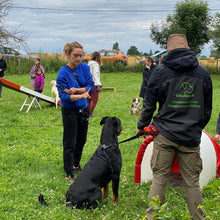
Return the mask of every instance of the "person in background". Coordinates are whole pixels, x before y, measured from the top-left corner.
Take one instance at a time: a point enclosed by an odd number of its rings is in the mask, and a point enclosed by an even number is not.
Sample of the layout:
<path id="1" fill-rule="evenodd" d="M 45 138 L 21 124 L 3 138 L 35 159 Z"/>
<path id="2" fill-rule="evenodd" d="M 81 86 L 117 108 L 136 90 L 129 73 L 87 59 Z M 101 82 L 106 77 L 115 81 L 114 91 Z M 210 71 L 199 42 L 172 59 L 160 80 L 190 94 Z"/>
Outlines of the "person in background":
<path id="1" fill-rule="evenodd" d="M 34 90 L 39 93 L 42 93 L 44 85 L 44 76 L 43 72 L 41 68 L 39 68 L 36 70 L 35 85 Z"/>
<path id="2" fill-rule="evenodd" d="M 199 181 L 199 177 L 202 170 L 202 161 L 200 155 L 200 144 L 202 131 L 209 121 L 211 116 L 212 108 L 212 82 L 209 74 L 206 68 L 200 65 L 196 56 L 193 52 L 189 50 L 188 43 L 185 35 L 181 34 L 171 34 L 167 41 L 168 54 L 161 65 L 155 69 L 148 83 L 145 96 L 143 102 L 143 106 L 141 115 L 137 124 L 137 130 L 136 134 L 143 134 L 144 128 L 150 124 L 153 125 L 158 134 L 154 136 L 154 143 L 151 161 L 151 166 L 153 173 L 153 178 L 148 197 L 149 203 L 154 199 L 160 198 L 161 204 L 164 204 L 165 200 L 166 186 L 169 180 L 169 176 L 173 161 L 176 153 L 178 159 L 178 163 L 181 171 L 183 182 L 183 186 L 185 197 L 192 219 L 197 220 L 205 219 L 202 197 Z M 147 210 L 147 219 L 153 220 L 155 218 L 151 215 L 159 210 L 154 210 L 150 203 Z M 160 103 L 156 114 L 153 118 L 154 112 L 157 108 L 157 103 Z"/>
<path id="3" fill-rule="evenodd" d="M 35 79 L 37 75 L 36 72 L 38 68 L 39 70 L 39 67 L 42 71 L 42 73 L 45 79 L 45 76 L 44 67 L 41 65 L 40 58 L 36 58 L 35 60 L 35 64 L 32 68 L 30 72 L 31 80 L 31 84 L 30 82 L 31 87 L 34 87 L 35 89 Z"/>
<path id="4" fill-rule="evenodd" d="M 3 78 L 4 78 L 4 72 L 7 68 L 7 66 L 6 62 L 3 58 L 1 51 L 0 53 L 0 77 Z M 0 86 L 0 98 L 2 94 L 2 86 Z"/>
<path id="5" fill-rule="evenodd" d="M 90 117 L 93 117 L 93 112 L 98 101 L 99 91 L 100 93 L 102 89 L 102 85 L 100 79 L 100 73 L 101 57 L 99 53 L 100 52 L 95 51 L 92 55 L 92 57 L 88 64 L 90 66 L 90 70 L 92 74 L 94 83 L 95 83 L 95 90 L 93 94 L 92 94 L 90 99 L 88 99 L 88 102 L 90 110 Z"/>
<path id="6" fill-rule="evenodd" d="M 216 132 L 215 139 L 218 141 L 220 141 L 220 111 L 217 119 L 216 128 Z"/>
<path id="7" fill-rule="evenodd" d="M 146 57 L 145 59 L 145 63 L 146 65 L 144 69 L 143 70 L 143 74 L 142 72 L 143 77 L 143 81 L 141 87 L 139 96 L 143 98 L 144 98 L 146 89 L 147 88 L 147 84 L 149 80 L 152 73 L 156 67 L 154 59 L 151 57 Z"/>
<path id="8" fill-rule="evenodd" d="M 93 92 L 95 88 L 91 72 L 89 66 L 81 61 L 83 54 L 83 49 L 82 45 L 77 42 L 73 42 L 69 43 L 66 43 L 63 50 L 68 59 L 68 63 L 60 69 L 57 77 L 56 82 L 62 106 L 61 107 L 62 116 L 63 124 L 63 156 L 64 170 L 66 174 L 66 179 L 74 179 L 74 171 L 77 172 L 81 170 L 80 163 L 84 145 L 86 142 L 90 112 L 88 104 L 88 99 Z"/>

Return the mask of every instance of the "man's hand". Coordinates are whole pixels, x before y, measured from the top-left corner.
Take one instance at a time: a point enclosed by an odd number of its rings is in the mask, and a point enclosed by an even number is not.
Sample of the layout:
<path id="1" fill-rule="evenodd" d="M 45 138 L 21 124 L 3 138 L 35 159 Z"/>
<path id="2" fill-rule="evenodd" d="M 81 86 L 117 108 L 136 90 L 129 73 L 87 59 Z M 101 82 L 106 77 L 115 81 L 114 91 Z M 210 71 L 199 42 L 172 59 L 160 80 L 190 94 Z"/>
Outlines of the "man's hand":
<path id="1" fill-rule="evenodd" d="M 146 138 L 146 132 L 143 130 L 137 129 L 136 134 L 137 135 L 139 135 L 144 134 L 140 137 Z"/>
<path id="2" fill-rule="evenodd" d="M 142 134 L 144 135 L 140 136 L 146 138 L 146 135 L 157 135 L 159 132 L 157 128 L 153 125 L 148 126 L 150 127 L 146 127 L 142 130 L 138 129 L 137 128 L 136 135 L 140 135 Z"/>

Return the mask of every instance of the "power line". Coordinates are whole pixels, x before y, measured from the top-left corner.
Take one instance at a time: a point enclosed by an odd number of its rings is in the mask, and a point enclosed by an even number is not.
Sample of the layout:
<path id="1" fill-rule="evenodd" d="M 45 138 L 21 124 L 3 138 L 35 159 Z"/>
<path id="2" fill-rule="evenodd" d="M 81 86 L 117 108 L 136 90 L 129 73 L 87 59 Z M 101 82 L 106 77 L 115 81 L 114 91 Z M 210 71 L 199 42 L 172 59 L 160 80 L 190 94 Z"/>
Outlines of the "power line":
<path id="1" fill-rule="evenodd" d="M 70 12 L 68 11 L 83 12 L 102 12 L 100 13 L 109 12 L 127 12 L 125 13 L 130 12 L 167 12 L 171 10 L 162 10 L 164 9 L 156 10 L 148 10 L 150 9 L 146 10 L 142 10 L 144 9 L 138 10 L 131 10 L 115 9 L 67 9 L 57 8 L 53 8 L 37 7 L 38 8 L 31 7 L 15 6 L 13 8 L 25 9 L 36 10 L 40 10 L 57 11 L 65 11 Z"/>
<path id="2" fill-rule="evenodd" d="M 21 9 L 38 10 L 56 11 L 76 12 L 95 12 L 104 13 L 111 12 L 109 13 L 115 12 L 128 13 L 128 12 L 133 13 L 137 13 L 154 12 L 152 13 L 161 12 L 169 12 L 172 10 L 164 9 L 141 9 L 133 10 L 115 9 L 71 9 L 55 8 L 37 7 L 33 7 L 17 6 L 12 7 L 14 8 Z M 209 9 L 212 11 L 219 11 L 220 9 Z"/>

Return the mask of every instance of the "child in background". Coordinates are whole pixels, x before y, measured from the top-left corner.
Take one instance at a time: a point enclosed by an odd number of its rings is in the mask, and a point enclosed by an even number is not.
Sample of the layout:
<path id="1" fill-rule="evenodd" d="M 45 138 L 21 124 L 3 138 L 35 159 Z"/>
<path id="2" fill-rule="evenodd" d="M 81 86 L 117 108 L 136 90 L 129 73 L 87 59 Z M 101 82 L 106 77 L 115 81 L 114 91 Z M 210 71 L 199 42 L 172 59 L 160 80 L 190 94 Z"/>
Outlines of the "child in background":
<path id="1" fill-rule="evenodd" d="M 43 72 L 41 68 L 38 68 L 36 72 L 35 84 L 34 91 L 41 93 L 42 93 L 44 85 L 44 77 Z"/>
<path id="2" fill-rule="evenodd" d="M 36 58 L 35 60 L 35 64 L 32 68 L 30 72 L 31 80 L 31 85 L 30 83 L 31 87 L 33 87 L 34 89 L 35 85 L 35 80 L 37 73 L 36 75 L 37 69 L 41 68 L 39 69 L 41 69 L 44 76 L 45 79 L 45 77 L 44 68 L 41 64 L 40 58 Z"/>
<path id="3" fill-rule="evenodd" d="M 217 119 L 216 128 L 216 132 L 215 139 L 218 141 L 220 141 L 220 111 Z"/>

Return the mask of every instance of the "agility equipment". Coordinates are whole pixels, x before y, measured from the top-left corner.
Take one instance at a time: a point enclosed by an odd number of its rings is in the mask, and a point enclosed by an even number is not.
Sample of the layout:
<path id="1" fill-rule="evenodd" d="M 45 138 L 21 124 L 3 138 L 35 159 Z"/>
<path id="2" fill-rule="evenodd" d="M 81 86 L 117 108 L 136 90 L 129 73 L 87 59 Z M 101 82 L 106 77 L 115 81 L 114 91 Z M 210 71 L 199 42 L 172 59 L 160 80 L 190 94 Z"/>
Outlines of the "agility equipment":
<path id="1" fill-rule="evenodd" d="M 203 169 L 200 175 L 200 181 L 199 179 L 200 187 L 203 188 L 211 180 L 215 177 L 218 178 L 220 177 L 220 145 L 204 130 L 203 130 L 201 138 L 200 150 L 202 162 L 203 164 Z M 135 171 L 135 183 L 137 184 L 147 182 L 151 182 L 153 178 L 152 172 L 150 164 L 151 157 L 153 150 L 153 136 L 148 136 L 142 143 L 140 147 L 136 158 Z M 181 175 L 181 172 L 178 163 L 177 157 L 174 158 L 173 164 L 171 168 L 171 174 L 177 174 Z"/>
<path id="2" fill-rule="evenodd" d="M 116 92 L 116 89 L 113 87 L 103 87 L 102 90 L 113 90 L 111 91 Z"/>
<path id="3" fill-rule="evenodd" d="M 24 106 L 28 106 L 28 109 L 25 111 L 28 112 L 29 111 L 32 105 L 33 105 L 36 107 L 34 108 L 39 107 L 41 110 L 41 107 L 37 99 L 39 99 L 41 100 L 55 105 L 56 104 L 56 100 L 53 98 L 37 92 L 27 88 L 14 83 L 10 81 L 6 80 L 2 78 L 0 78 L 0 85 L 8 88 L 13 90 L 27 95 L 26 99 L 25 100 L 20 109 L 21 112 Z M 58 101 L 58 105 L 61 105 L 60 101 L 59 103 Z M 30 103 L 27 102 L 30 100 Z"/>

